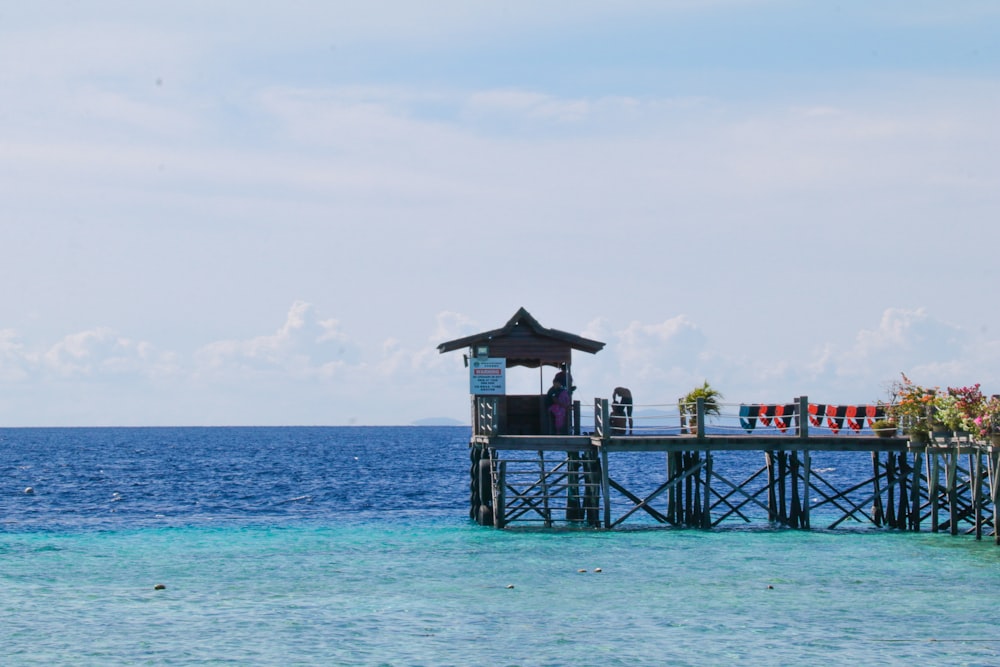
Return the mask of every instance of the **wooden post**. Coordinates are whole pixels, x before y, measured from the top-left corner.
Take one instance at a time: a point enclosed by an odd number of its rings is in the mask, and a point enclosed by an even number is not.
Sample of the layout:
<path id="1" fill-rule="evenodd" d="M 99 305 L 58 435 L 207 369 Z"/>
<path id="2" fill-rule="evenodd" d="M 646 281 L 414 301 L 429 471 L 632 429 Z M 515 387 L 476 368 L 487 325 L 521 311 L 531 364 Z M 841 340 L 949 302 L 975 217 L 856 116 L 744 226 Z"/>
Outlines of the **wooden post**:
<path id="1" fill-rule="evenodd" d="M 934 533 L 938 532 L 938 508 L 939 504 L 938 497 L 939 457 L 937 452 L 929 447 L 927 455 L 928 477 L 928 492 L 931 505 L 931 531 Z"/>
<path id="2" fill-rule="evenodd" d="M 957 485 L 957 471 L 959 455 L 958 452 L 958 443 L 956 442 L 949 452 L 947 462 L 948 466 L 946 472 L 949 510 L 950 518 L 949 522 L 950 526 L 950 535 L 958 535 L 958 508 Z"/>
<path id="3" fill-rule="evenodd" d="M 585 453 L 584 472 L 585 485 L 584 506 L 584 511 L 587 523 L 590 527 L 600 527 L 599 507 L 600 503 L 600 483 L 601 479 L 598 473 L 599 464 L 596 451 L 592 448 Z"/>
<path id="4" fill-rule="evenodd" d="M 704 482 L 704 492 L 702 516 L 702 528 L 707 529 L 711 528 L 712 522 L 710 514 L 710 498 L 711 480 L 713 461 L 711 451 L 706 451 L 705 455 Z"/>
<path id="5" fill-rule="evenodd" d="M 811 453 L 808 449 L 803 451 L 804 475 L 803 473 L 804 480 L 803 487 L 805 496 L 803 508 L 804 528 L 810 529 L 810 510 L 811 502 L 810 497 L 811 475 Z"/>
<path id="6" fill-rule="evenodd" d="M 670 518 L 672 525 L 681 525 L 683 520 L 683 485 L 679 483 L 675 483 L 668 492 L 669 501 L 668 510 L 668 518 Z M 668 480 L 673 479 L 681 474 L 683 461 L 681 452 L 673 452 L 668 455 Z"/>
<path id="7" fill-rule="evenodd" d="M 547 528 L 552 526 L 550 501 L 547 474 L 545 467 L 544 451 L 538 451 L 539 459 L 539 483 L 542 497 L 543 507 L 543 517 L 545 525 Z"/>
<path id="8" fill-rule="evenodd" d="M 1000 466 L 1000 450 L 994 445 L 992 445 L 988 455 L 990 458 L 992 475 L 990 481 L 990 487 L 991 499 L 993 506 L 993 524 L 994 544 L 1000 547 L 1000 506 L 997 505 L 1000 500 L 1000 471 L 997 466 Z"/>
<path id="9" fill-rule="evenodd" d="M 885 475 L 886 483 L 886 525 L 892 528 L 896 528 L 896 500 L 895 496 L 896 488 L 896 454 L 890 451 L 886 453 Z"/>
<path id="10" fill-rule="evenodd" d="M 898 468 L 897 482 L 899 491 L 897 513 L 898 511 L 898 519 L 897 523 L 900 529 L 905 530 L 908 528 L 909 498 L 907 491 L 907 483 L 911 476 L 912 470 L 907 452 L 901 452 L 897 454 Z"/>
<path id="11" fill-rule="evenodd" d="M 567 470 L 566 477 L 567 481 L 566 498 L 566 520 L 572 522 L 582 520 L 582 514 L 579 489 L 580 475 L 580 460 L 578 452 L 566 452 L 566 464 Z"/>
<path id="12" fill-rule="evenodd" d="M 977 446 L 975 453 L 970 455 L 970 476 L 972 480 L 973 487 L 972 492 L 972 500 L 974 507 L 975 535 L 975 539 L 981 541 L 982 537 L 982 524 L 983 520 L 982 511 L 982 455 Z"/>
<path id="13" fill-rule="evenodd" d="M 507 463 L 504 459 L 497 462 L 497 479 L 493 489 L 494 502 L 493 511 L 494 526 L 499 529 L 505 528 L 506 510 L 505 490 L 506 488 L 506 469 Z"/>
<path id="14" fill-rule="evenodd" d="M 779 519 L 782 524 L 787 526 L 788 520 L 786 501 L 787 497 L 787 479 L 786 475 L 787 471 L 787 453 L 784 449 L 778 452 L 778 493 Z"/>
<path id="15" fill-rule="evenodd" d="M 691 472 L 700 466 L 700 452 L 694 451 L 689 454 L 686 471 L 691 491 L 689 498 L 688 515 L 689 516 L 688 525 L 695 527 L 700 525 L 701 504 L 700 503 L 700 474 L 691 474 Z"/>
<path id="16" fill-rule="evenodd" d="M 692 476 L 686 474 L 691 468 L 693 464 L 693 453 L 689 452 L 685 452 L 683 456 L 683 470 L 685 474 L 684 485 L 685 490 L 684 503 L 684 525 L 688 526 L 692 525 L 692 514 L 694 505 L 693 500 L 693 481 Z M 699 430 L 701 427 L 701 423 L 699 423 Z"/>
<path id="17" fill-rule="evenodd" d="M 876 526 L 881 526 L 884 521 L 884 510 L 882 502 L 879 480 L 880 476 L 880 464 L 878 452 L 873 450 L 871 453 L 873 469 L 873 490 L 874 494 L 873 501 L 873 519 Z"/>
<path id="18" fill-rule="evenodd" d="M 601 447 L 601 484 L 604 506 L 604 528 L 610 528 L 612 524 L 610 500 L 610 488 L 608 468 L 608 452 L 606 447 Z"/>
<path id="19" fill-rule="evenodd" d="M 703 397 L 699 397 L 696 401 L 697 421 L 697 438 L 700 439 L 704 438 L 705 432 L 705 401 Z"/>
<path id="20" fill-rule="evenodd" d="M 791 493 L 790 525 L 795 528 L 801 528 L 801 504 L 799 490 L 799 463 L 796 451 L 790 451 L 790 475 L 792 484 Z"/>
<path id="21" fill-rule="evenodd" d="M 768 505 L 768 517 L 770 522 L 776 522 L 778 517 L 777 510 L 777 503 L 775 491 L 775 459 L 773 451 L 765 451 L 765 460 L 767 471 Z"/>
<path id="22" fill-rule="evenodd" d="M 809 435 L 808 401 L 808 396 L 801 396 L 798 400 L 798 413 L 797 417 L 799 438 L 806 439 Z"/>
<path id="23" fill-rule="evenodd" d="M 911 495 L 910 516 L 910 530 L 916 532 L 920 532 L 921 518 L 921 498 L 920 494 L 921 482 L 920 478 L 921 472 L 924 468 L 923 464 L 924 454 L 923 450 L 919 449 L 914 452 L 914 461 L 912 469 L 910 473 L 910 491 Z"/>

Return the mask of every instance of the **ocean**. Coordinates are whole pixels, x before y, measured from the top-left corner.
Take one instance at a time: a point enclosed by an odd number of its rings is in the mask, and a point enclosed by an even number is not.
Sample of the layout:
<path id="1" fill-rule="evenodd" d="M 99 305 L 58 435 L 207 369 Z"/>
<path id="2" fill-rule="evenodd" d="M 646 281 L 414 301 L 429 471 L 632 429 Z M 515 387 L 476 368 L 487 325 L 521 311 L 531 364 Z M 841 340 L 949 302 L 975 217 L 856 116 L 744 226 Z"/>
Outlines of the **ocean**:
<path id="1" fill-rule="evenodd" d="M 864 528 L 799 531 L 759 523 L 704 530 L 642 527 L 626 530 L 493 530 L 469 521 L 468 427 L 224 427 L 216 428 L 118 428 L 0 429 L 0 665 L 757 665 L 999 665 L 1000 639 L 993 616 L 1000 587 L 1000 549 L 989 539 Z M 650 462 L 650 475 L 662 475 L 662 462 Z M 643 475 L 640 462 L 629 476 Z"/>

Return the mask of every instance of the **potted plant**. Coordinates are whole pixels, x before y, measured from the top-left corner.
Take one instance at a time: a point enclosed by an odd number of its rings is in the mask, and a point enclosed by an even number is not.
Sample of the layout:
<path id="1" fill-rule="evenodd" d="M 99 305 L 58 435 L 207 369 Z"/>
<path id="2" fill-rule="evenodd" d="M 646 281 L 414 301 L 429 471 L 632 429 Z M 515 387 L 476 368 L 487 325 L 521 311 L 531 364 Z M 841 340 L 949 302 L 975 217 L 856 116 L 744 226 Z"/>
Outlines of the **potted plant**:
<path id="1" fill-rule="evenodd" d="M 877 436 L 885 438 L 894 437 L 897 435 L 897 423 L 891 419 L 879 419 L 872 423 L 872 429 Z"/>
<path id="2" fill-rule="evenodd" d="M 937 388 L 928 388 L 914 383 L 902 372 L 901 379 L 891 383 L 889 391 L 891 399 L 889 405 L 886 410 L 887 418 L 896 422 L 913 443 L 924 443 L 928 441 L 931 430 L 931 414 L 934 408 L 934 403 L 937 393 Z"/>
<path id="3" fill-rule="evenodd" d="M 1000 395 L 994 394 L 985 402 L 982 414 L 976 421 L 978 439 L 989 442 L 994 445 L 1000 445 Z"/>
<path id="4" fill-rule="evenodd" d="M 705 415 L 720 415 L 720 410 L 718 401 L 723 398 L 721 392 L 711 387 L 706 379 L 701 386 L 696 387 L 690 391 L 677 402 L 681 418 L 682 426 L 687 422 L 688 432 L 693 433 L 697 432 L 697 399 L 703 399 Z"/>
<path id="5" fill-rule="evenodd" d="M 980 435 L 980 424 L 985 413 L 987 405 L 987 400 L 980 390 L 980 383 L 971 386 L 959 387 L 949 387 L 947 392 L 946 399 L 942 401 L 942 407 L 938 412 L 939 418 L 954 432 L 964 432 L 976 436 Z"/>

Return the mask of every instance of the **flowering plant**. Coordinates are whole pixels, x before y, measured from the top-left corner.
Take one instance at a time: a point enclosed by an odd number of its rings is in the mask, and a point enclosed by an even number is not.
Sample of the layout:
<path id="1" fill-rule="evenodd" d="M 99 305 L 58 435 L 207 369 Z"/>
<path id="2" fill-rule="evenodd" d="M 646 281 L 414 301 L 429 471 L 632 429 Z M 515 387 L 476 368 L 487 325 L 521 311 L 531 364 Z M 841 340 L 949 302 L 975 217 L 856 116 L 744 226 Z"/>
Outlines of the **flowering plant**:
<path id="1" fill-rule="evenodd" d="M 902 380 L 897 380 L 889 386 L 890 402 L 886 409 L 887 416 L 901 425 L 909 434 L 926 434 L 930 432 L 930 415 L 933 409 L 938 390 L 934 388 L 929 388 L 913 383 L 905 374 L 901 373 Z"/>
<path id="2" fill-rule="evenodd" d="M 988 437 L 996 433 L 1000 433 L 1000 395 L 994 395 L 983 402 L 982 413 L 972 420 L 975 427 L 972 432 L 977 434 L 981 437 Z"/>
<path id="3" fill-rule="evenodd" d="M 949 387 L 946 394 L 937 397 L 934 402 L 936 410 L 936 417 L 952 431 L 962 431 L 982 435 L 982 421 L 985 415 L 987 400 L 980 390 L 980 383 L 971 386 L 961 387 Z"/>
<path id="4" fill-rule="evenodd" d="M 884 407 L 887 417 L 898 422 L 908 434 L 925 437 L 932 430 L 964 431 L 976 438 L 986 438 L 995 433 L 1000 433 L 1000 395 L 995 395 L 988 399 L 982 392 L 979 384 L 962 387 L 948 387 L 944 393 L 936 387 L 929 388 L 913 383 L 906 375 L 901 373 L 901 380 L 892 383 L 889 388 L 890 404 Z"/>

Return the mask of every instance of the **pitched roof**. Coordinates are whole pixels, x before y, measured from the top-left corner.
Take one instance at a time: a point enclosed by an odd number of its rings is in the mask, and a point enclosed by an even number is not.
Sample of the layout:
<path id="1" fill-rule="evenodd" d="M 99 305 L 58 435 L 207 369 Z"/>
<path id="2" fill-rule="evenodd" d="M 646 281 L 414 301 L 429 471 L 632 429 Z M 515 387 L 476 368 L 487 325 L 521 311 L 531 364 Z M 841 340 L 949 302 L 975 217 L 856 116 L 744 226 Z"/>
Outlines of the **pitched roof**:
<path id="1" fill-rule="evenodd" d="M 535 339 L 545 339 L 551 343 L 560 344 L 565 347 L 594 354 L 604 348 L 605 343 L 585 338 L 571 333 L 543 327 L 525 308 L 521 307 L 503 327 L 442 343 L 438 347 L 440 354 L 500 339 L 519 338 L 524 338 L 526 329 L 529 332 L 526 336 Z"/>

